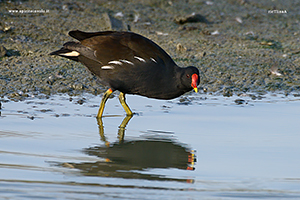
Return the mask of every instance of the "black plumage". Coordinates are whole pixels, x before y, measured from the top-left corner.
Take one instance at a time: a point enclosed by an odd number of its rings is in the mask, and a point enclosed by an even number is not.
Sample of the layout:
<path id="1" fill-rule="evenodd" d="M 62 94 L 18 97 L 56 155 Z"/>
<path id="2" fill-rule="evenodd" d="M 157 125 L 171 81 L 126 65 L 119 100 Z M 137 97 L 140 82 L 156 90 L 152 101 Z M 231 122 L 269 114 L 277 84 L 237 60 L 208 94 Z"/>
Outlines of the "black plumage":
<path id="1" fill-rule="evenodd" d="M 99 78 L 102 83 L 110 88 L 105 94 L 102 100 L 98 114 L 98 118 L 102 116 L 105 103 L 108 97 L 113 91 L 118 90 L 121 92 L 120 97 L 120 101 L 128 115 L 132 114 L 125 101 L 125 94 L 137 94 L 151 98 L 162 99 L 173 99 L 193 89 L 197 90 L 197 86 L 200 80 L 198 68 L 194 67 L 180 68 L 176 64 L 165 51 L 152 41 L 138 34 L 130 32 L 121 32 L 109 31 L 88 33 L 76 30 L 68 32 L 70 36 L 80 41 L 78 42 L 66 42 L 60 50 L 52 52 L 51 55 L 57 55 L 68 58 L 72 60 L 81 62 L 95 75 Z"/>

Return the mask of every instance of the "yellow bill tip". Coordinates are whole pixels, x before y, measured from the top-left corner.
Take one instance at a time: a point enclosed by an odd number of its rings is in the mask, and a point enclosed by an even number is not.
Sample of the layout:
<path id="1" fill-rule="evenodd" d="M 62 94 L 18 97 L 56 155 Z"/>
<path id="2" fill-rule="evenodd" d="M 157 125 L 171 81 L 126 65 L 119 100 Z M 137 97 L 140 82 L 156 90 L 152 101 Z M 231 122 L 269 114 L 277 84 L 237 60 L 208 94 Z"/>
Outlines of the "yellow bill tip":
<path id="1" fill-rule="evenodd" d="M 194 87 L 194 90 L 197 94 L 198 92 L 198 88 L 196 87 Z"/>

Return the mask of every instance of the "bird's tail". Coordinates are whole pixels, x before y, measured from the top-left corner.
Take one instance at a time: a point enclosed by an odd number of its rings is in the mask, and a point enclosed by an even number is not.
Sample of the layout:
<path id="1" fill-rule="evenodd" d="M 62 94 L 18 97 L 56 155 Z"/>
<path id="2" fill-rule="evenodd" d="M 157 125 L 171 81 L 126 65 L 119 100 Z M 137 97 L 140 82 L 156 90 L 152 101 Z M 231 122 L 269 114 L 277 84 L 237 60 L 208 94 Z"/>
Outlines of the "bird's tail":
<path id="1" fill-rule="evenodd" d="M 68 42 L 64 44 L 62 48 L 56 51 L 50 53 L 49 55 L 56 55 L 70 59 L 78 62 L 78 56 L 81 54 L 77 51 L 76 51 L 78 47 L 80 44 L 76 42 Z"/>

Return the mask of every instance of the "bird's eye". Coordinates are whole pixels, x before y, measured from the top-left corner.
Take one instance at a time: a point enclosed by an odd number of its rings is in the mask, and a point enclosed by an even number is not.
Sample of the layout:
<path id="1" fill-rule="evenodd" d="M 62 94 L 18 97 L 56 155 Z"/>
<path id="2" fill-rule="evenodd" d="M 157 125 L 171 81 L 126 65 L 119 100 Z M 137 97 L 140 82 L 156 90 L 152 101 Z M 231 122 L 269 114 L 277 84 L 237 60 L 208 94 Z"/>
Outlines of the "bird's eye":
<path id="1" fill-rule="evenodd" d="M 185 76 L 188 78 L 190 78 L 190 75 L 188 74 Z"/>

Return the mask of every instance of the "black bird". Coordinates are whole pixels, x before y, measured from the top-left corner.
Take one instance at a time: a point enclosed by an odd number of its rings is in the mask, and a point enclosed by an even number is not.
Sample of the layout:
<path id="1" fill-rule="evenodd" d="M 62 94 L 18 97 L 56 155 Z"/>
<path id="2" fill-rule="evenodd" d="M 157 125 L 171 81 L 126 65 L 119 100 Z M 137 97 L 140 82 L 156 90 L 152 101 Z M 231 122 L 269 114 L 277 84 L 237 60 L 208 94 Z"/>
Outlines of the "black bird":
<path id="1" fill-rule="evenodd" d="M 119 99 L 128 116 L 133 114 L 125 101 L 125 94 L 136 94 L 157 99 L 173 99 L 193 89 L 197 92 L 197 86 L 200 82 L 199 71 L 196 67 L 190 66 L 186 68 L 178 67 L 169 55 L 160 47 L 152 41 L 138 34 L 131 32 L 118 32 L 114 31 L 94 32 L 84 32 L 77 30 L 68 32 L 70 36 L 80 41 L 78 42 L 66 42 L 61 49 L 50 53 L 50 55 L 56 55 L 80 62 L 86 66 L 91 72 L 99 78 L 101 83 L 109 87 L 102 99 L 97 117 L 101 119 L 106 101 L 113 91 L 120 90 Z"/>

